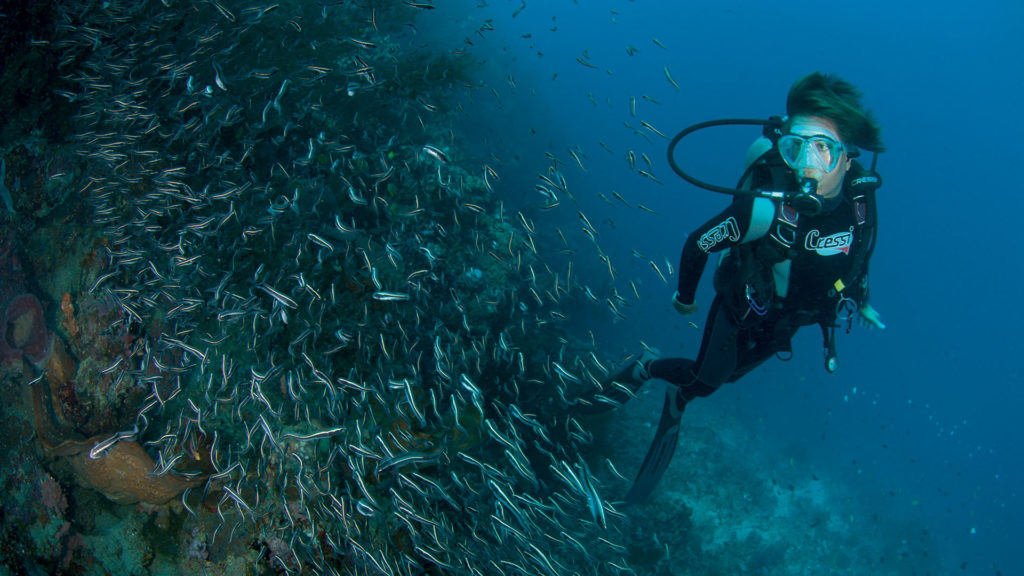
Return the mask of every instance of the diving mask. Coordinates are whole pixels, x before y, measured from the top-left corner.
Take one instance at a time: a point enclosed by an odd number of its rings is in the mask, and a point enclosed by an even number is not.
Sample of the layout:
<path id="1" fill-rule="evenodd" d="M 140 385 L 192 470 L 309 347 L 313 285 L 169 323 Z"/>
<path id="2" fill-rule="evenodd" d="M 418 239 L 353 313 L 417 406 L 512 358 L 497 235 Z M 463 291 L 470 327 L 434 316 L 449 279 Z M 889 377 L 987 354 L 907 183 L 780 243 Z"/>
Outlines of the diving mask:
<path id="1" fill-rule="evenodd" d="M 835 170 L 845 149 L 842 143 L 826 135 L 821 134 L 811 135 L 791 134 L 780 136 L 778 142 L 778 150 L 785 163 L 792 169 L 811 168 L 821 170 L 825 175 Z"/>

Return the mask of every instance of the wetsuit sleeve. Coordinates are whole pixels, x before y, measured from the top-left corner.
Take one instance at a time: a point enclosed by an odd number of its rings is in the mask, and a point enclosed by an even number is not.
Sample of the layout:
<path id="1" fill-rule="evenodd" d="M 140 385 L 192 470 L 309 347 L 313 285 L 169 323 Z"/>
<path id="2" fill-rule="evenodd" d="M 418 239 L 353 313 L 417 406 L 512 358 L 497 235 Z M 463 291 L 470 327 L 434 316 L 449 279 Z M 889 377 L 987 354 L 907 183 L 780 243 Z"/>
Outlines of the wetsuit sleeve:
<path id="1" fill-rule="evenodd" d="M 749 241 L 753 238 L 746 238 L 753 210 L 753 199 L 742 197 L 736 199 L 723 211 L 689 234 L 682 251 L 678 271 L 678 298 L 682 303 L 692 304 L 695 300 L 696 291 L 710 254 L 738 245 L 745 240 Z"/>
<path id="2" fill-rule="evenodd" d="M 865 270 L 854 286 L 849 287 L 847 290 L 846 296 L 854 300 L 861 307 L 867 304 L 869 300 L 869 295 L 868 274 L 865 264 Z"/>

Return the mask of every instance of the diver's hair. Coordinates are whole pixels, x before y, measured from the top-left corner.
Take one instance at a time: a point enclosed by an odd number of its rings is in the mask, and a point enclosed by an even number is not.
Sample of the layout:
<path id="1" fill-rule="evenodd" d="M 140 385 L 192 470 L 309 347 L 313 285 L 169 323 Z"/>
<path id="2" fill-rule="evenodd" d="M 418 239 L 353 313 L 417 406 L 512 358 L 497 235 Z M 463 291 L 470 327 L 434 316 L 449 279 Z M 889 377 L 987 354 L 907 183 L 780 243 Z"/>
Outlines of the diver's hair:
<path id="1" fill-rule="evenodd" d="M 883 152 L 885 148 L 880 135 L 880 127 L 869 111 L 864 109 L 861 104 L 862 93 L 852 84 L 835 75 L 814 72 L 801 78 L 794 83 L 788 94 L 786 107 L 788 116 L 817 116 L 830 119 L 836 123 L 840 136 L 844 142 L 875 152 Z"/>

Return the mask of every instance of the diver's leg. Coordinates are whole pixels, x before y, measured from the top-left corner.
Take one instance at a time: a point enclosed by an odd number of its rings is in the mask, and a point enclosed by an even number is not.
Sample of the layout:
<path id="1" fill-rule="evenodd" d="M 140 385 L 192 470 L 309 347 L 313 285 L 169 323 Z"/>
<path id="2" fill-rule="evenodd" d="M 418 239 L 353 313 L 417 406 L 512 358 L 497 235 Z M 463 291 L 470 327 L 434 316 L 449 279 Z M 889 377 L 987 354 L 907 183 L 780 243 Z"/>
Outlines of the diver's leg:
<path id="1" fill-rule="evenodd" d="M 666 358 L 655 360 L 651 362 L 648 368 L 650 377 L 667 381 L 677 387 L 688 387 L 692 385 L 696 378 L 695 373 L 695 368 L 697 364 L 694 360 L 683 358 Z"/>
<path id="2" fill-rule="evenodd" d="M 706 329 L 700 350 L 697 357 L 693 380 L 681 386 L 688 400 L 697 397 L 706 397 L 715 391 L 722 383 L 726 382 L 735 370 L 738 362 L 741 336 L 739 328 L 734 321 L 732 312 L 724 304 L 722 298 L 716 296 L 712 304 L 708 320 L 710 327 Z"/>
<path id="3" fill-rule="evenodd" d="M 686 404 L 695 397 L 709 395 L 725 381 L 735 368 L 738 356 L 736 346 L 740 332 L 732 321 L 730 312 L 721 305 L 720 299 L 716 298 L 712 306 L 697 362 L 680 359 L 653 360 L 649 365 L 650 376 L 670 381 L 674 386 L 667 389 L 662 412 L 657 431 L 634 482 L 626 497 L 628 503 L 638 503 L 644 500 L 656 486 L 672 459 L 678 440 L 680 422 Z"/>
<path id="4" fill-rule="evenodd" d="M 672 358 L 656 359 L 649 363 L 648 370 L 650 377 L 664 380 L 680 388 L 687 400 L 710 395 L 724 382 L 728 380 L 736 368 L 739 356 L 737 343 L 740 335 L 728 309 L 722 305 L 720 298 L 716 298 L 712 304 L 696 361 L 682 358 Z"/>
<path id="5" fill-rule="evenodd" d="M 709 312 L 708 323 L 703 336 L 701 348 L 696 361 L 683 358 L 659 358 L 656 350 L 645 349 L 639 357 L 631 356 L 613 370 L 610 377 L 603 382 L 601 392 L 578 408 L 578 412 L 587 415 L 603 413 L 628 401 L 649 378 L 656 378 L 665 380 L 684 390 L 687 399 L 711 394 L 735 370 L 737 359 L 736 344 L 738 331 L 729 312 L 721 303 L 721 299 L 716 297 Z"/>

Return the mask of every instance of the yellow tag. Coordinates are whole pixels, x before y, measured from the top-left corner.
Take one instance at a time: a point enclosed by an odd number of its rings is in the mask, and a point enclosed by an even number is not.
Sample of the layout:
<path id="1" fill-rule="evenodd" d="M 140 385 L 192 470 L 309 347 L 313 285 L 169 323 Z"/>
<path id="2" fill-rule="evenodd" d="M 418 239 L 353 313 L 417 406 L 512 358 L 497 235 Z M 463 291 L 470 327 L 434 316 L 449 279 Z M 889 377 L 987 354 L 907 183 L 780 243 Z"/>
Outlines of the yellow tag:
<path id="1" fill-rule="evenodd" d="M 840 293 L 844 291 L 845 287 L 845 285 L 841 279 L 837 279 L 834 284 L 834 288 L 836 289 L 837 293 Z"/>

